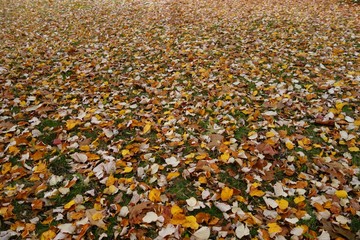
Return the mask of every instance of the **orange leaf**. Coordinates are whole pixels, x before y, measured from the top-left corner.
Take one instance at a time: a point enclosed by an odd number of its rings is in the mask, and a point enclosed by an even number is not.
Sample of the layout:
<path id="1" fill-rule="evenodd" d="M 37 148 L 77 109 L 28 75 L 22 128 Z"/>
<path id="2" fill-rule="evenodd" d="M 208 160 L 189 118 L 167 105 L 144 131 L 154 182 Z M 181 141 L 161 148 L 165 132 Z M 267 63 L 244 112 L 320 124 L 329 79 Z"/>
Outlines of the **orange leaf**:
<path id="1" fill-rule="evenodd" d="M 157 189 L 151 189 L 149 193 L 149 197 L 148 195 L 150 201 L 155 202 L 159 202 L 161 201 L 160 197 L 161 193 L 161 191 Z"/>
<path id="2" fill-rule="evenodd" d="M 33 201 L 31 205 L 33 210 L 41 210 L 43 207 L 44 202 L 42 200 L 38 199 L 37 199 Z"/>
<path id="3" fill-rule="evenodd" d="M 182 225 L 185 221 L 186 223 L 186 219 L 184 214 L 177 214 L 175 215 L 174 215 L 172 219 L 170 221 L 171 224 L 176 225 Z"/>
<path id="4" fill-rule="evenodd" d="M 14 156 L 18 154 L 20 151 L 16 146 L 10 146 L 8 150 L 9 153 L 14 155 Z"/>
<path id="5" fill-rule="evenodd" d="M 36 151 L 35 153 L 31 155 L 32 159 L 36 161 L 42 159 L 45 153 L 42 151 Z"/>
<path id="6" fill-rule="evenodd" d="M 99 155 L 87 152 L 87 153 L 84 154 L 87 156 L 87 160 L 91 161 L 92 160 L 99 160 L 100 158 L 100 156 Z"/>
<path id="7" fill-rule="evenodd" d="M 249 194 L 253 197 L 254 196 L 261 197 L 266 194 L 265 193 L 264 191 L 263 193 L 263 191 L 256 188 L 255 189 L 251 189 Z"/>
<path id="8" fill-rule="evenodd" d="M 2 175 L 3 175 L 10 171 L 12 164 L 9 162 L 5 163 L 2 165 L 2 172 L 1 170 Z"/>
<path id="9" fill-rule="evenodd" d="M 228 201 L 233 195 L 233 191 L 234 193 L 233 189 L 226 187 L 224 187 L 221 192 L 221 197 L 222 201 Z"/>

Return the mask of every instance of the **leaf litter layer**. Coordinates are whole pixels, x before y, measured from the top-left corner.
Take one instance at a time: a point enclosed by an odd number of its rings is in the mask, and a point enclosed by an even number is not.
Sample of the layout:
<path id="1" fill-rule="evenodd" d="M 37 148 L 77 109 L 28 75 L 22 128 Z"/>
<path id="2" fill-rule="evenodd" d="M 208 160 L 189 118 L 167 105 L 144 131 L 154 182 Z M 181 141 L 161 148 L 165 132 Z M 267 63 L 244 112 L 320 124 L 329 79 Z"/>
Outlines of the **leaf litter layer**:
<path id="1" fill-rule="evenodd" d="M 0 160 L 1 164 L 0 199 L 0 238 L 83 239 L 229 239 L 233 237 L 251 239 L 357 239 L 360 231 L 359 178 L 360 153 L 359 128 L 360 124 L 359 109 L 359 5 L 333 1 L 169 1 L 68 1 L 6 1 L 1 2 L 0 61 Z"/>

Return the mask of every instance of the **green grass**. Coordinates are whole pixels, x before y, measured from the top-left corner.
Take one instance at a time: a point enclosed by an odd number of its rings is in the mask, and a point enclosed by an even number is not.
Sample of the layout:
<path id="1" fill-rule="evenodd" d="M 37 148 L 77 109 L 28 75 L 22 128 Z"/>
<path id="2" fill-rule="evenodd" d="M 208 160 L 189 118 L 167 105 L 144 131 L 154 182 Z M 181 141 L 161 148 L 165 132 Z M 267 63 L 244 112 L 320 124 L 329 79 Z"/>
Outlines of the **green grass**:
<path id="1" fill-rule="evenodd" d="M 355 165 L 360 167 L 360 152 L 353 152 L 351 153 L 352 157 L 352 163 Z"/>
<path id="2" fill-rule="evenodd" d="M 13 213 L 16 215 L 17 219 L 24 219 L 28 221 L 36 216 L 36 213 L 32 210 L 31 205 L 32 204 L 25 201 L 23 201 L 13 200 L 12 202 L 13 208 L 14 206 Z"/>
<path id="3" fill-rule="evenodd" d="M 211 215 L 213 217 L 219 218 L 220 220 L 220 222 L 223 218 L 223 214 L 215 205 L 211 205 L 211 207 L 201 208 L 203 209 L 197 209 L 191 212 L 192 215 L 196 215 L 196 214 L 201 212 L 203 213 L 207 213 Z M 223 222 L 226 223 L 226 221 Z"/>
<path id="4" fill-rule="evenodd" d="M 317 221 L 314 208 L 308 204 L 307 203 L 306 209 L 305 209 L 310 216 L 311 216 L 310 219 L 306 220 L 302 219 L 301 218 L 297 224 L 300 225 L 304 225 L 308 226 L 311 230 L 316 231 L 319 229 L 319 222 Z"/>
<path id="5" fill-rule="evenodd" d="M 237 128 L 234 132 L 234 135 L 235 139 L 239 141 L 240 139 L 241 141 L 244 137 L 248 137 L 247 136 L 250 131 L 248 127 L 241 127 Z"/>
<path id="6" fill-rule="evenodd" d="M 351 223 L 350 225 L 351 231 L 355 233 L 360 231 L 360 219 L 356 217 L 353 216 L 351 219 Z"/>
<path id="7" fill-rule="evenodd" d="M 232 188 L 234 188 L 240 190 L 245 190 L 247 186 L 246 182 L 245 182 L 241 176 L 237 179 L 236 179 L 230 175 L 229 174 L 228 170 L 232 170 L 236 169 L 236 166 L 234 165 L 229 167 L 228 167 L 223 171 L 219 173 L 217 177 L 218 177 L 219 181 L 223 183 Z"/>
<path id="8" fill-rule="evenodd" d="M 188 199 L 192 197 L 197 197 L 196 190 L 191 181 L 189 181 L 181 177 L 178 177 L 172 181 L 172 185 L 168 187 L 166 192 L 172 195 L 174 199 L 180 200 L 184 200 Z"/>
<path id="9" fill-rule="evenodd" d="M 49 163 L 48 167 L 50 171 L 51 172 L 56 175 L 60 175 L 65 176 L 71 173 L 71 166 L 65 155 L 61 155 L 57 157 Z"/>

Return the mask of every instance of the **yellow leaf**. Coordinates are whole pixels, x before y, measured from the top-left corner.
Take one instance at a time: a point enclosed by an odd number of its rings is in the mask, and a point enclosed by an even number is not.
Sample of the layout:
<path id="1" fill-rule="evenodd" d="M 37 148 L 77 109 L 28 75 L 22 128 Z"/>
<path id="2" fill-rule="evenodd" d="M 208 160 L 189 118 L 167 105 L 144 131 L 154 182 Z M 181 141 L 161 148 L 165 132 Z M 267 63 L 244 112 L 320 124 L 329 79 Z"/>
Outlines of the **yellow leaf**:
<path id="1" fill-rule="evenodd" d="M 106 186 L 108 187 L 114 184 L 117 179 L 118 178 L 116 178 L 111 174 L 108 178 L 106 182 Z"/>
<path id="2" fill-rule="evenodd" d="M 303 196 L 299 196 L 294 198 L 294 203 L 297 204 L 304 201 L 305 199 L 305 197 Z"/>
<path id="3" fill-rule="evenodd" d="M 279 199 L 281 200 L 276 200 L 276 202 L 277 202 L 280 209 L 283 210 L 287 209 L 289 204 L 287 200 L 283 199 Z"/>
<path id="4" fill-rule="evenodd" d="M 337 190 L 335 193 L 336 196 L 340 198 L 347 198 L 348 195 L 346 191 L 344 190 Z"/>
<path id="5" fill-rule="evenodd" d="M 102 210 L 102 205 L 99 203 L 94 203 L 94 209 L 98 211 Z"/>
<path id="6" fill-rule="evenodd" d="M 44 232 L 41 234 L 40 240 L 50 240 L 55 238 L 56 234 L 55 232 L 51 230 L 48 230 Z"/>
<path id="7" fill-rule="evenodd" d="M 69 119 L 71 120 L 67 120 L 66 124 L 66 128 L 67 130 L 71 130 L 72 129 L 80 123 L 79 120 Z"/>
<path id="8" fill-rule="evenodd" d="M 176 205 L 173 205 L 171 208 L 171 214 L 173 215 L 177 215 L 183 212 L 183 208 L 182 210 L 179 206 Z"/>
<path id="9" fill-rule="evenodd" d="M 186 159 L 190 159 L 195 157 L 195 153 L 191 153 L 185 156 Z"/>
<path id="10" fill-rule="evenodd" d="M 266 133 L 266 137 L 269 138 L 276 136 L 275 135 L 275 133 L 271 131 L 270 131 Z"/>
<path id="11" fill-rule="evenodd" d="M 360 150 L 358 147 L 354 146 L 355 147 L 350 147 L 347 149 L 351 152 L 359 152 Z"/>
<path id="12" fill-rule="evenodd" d="M 46 168 L 46 164 L 41 162 L 35 166 L 33 170 L 35 174 L 36 173 L 41 173 L 45 172 Z"/>
<path id="13" fill-rule="evenodd" d="M 21 151 L 15 146 L 10 146 L 8 150 L 9 153 L 15 155 L 16 155 Z"/>
<path id="14" fill-rule="evenodd" d="M 233 189 L 232 189 L 228 187 L 224 187 L 221 192 L 221 197 L 222 201 L 228 201 L 233 195 L 233 191 L 234 193 Z"/>
<path id="15" fill-rule="evenodd" d="M 204 176 L 200 176 L 198 179 L 198 181 L 202 184 L 206 184 L 207 182 L 207 178 Z"/>
<path id="16" fill-rule="evenodd" d="M 250 190 L 250 196 L 253 196 L 251 197 L 255 196 L 260 197 L 264 195 L 266 193 L 261 190 L 255 189 L 252 190 Z"/>
<path id="17" fill-rule="evenodd" d="M 89 145 L 83 145 L 78 148 L 82 151 L 90 151 L 90 149 Z"/>
<path id="18" fill-rule="evenodd" d="M 92 215 L 92 220 L 97 221 L 102 219 L 103 217 L 103 216 L 102 212 L 99 211 L 95 213 Z"/>
<path id="19" fill-rule="evenodd" d="M 282 232 L 282 228 L 276 223 L 268 223 L 267 225 L 269 228 L 269 230 L 268 230 L 270 234 L 274 233 L 278 233 Z"/>
<path id="20" fill-rule="evenodd" d="M 9 162 L 5 163 L 2 165 L 2 171 L 1 172 L 3 176 L 5 174 L 11 170 L 11 165 L 13 165 Z"/>
<path id="21" fill-rule="evenodd" d="M 199 224 L 197 222 L 195 217 L 193 216 L 187 216 L 186 215 L 185 222 L 181 225 L 186 228 L 190 228 L 195 230 L 199 228 Z"/>
<path id="22" fill-rule="evenodd" d="M 123 156 L 129 155 L 130 153 L 131 152 L 127 149 L 123 149 L 121 152 Z"/>
<path id="23" fill-rule="evenodd" d="M 339 82 L 335 82 L 333 85 L 336 87 L 344 86 L 343 85 L 343 81 L 337 81 Z"/>
<path id="24" fill-rule="evenodd" d="M 179 176 L 181 174 L 178 172 L 170 172 L 167 176 L 167 180 L 171 180 Z"/>
<path id="25" fill-rule="evenodd" d="M 121 172 L 124 173 L 128 173 L 132 172 L 133 168 L 134 167 L 125 167 L 123 171 Z"/>
<path id="26" fill-rule="evenodd" d="M 159 202 L 161 201 L 160 197 L 161 193 L 161 191 L 157 189 L 151 189 L 149 193 L 149 197 L 148 195 L 150 201 L 155 202 Z"/>
<path id="27" fill-rule="evenodd" d="M 148 123 L 144 126 L 143 133 L 144 134 L 148 133 L 151 129 L 151 125 L 152 124 Z"/>
<path id="28" fill-rule="evenodd" d="M 292 150 L 294 148 L 294 144 L 290 141 L 286 141 L 286 147 L 290 150 Z"/>
<path id="29" fill-rule="evenodd" d="M 360 119 L 356 120 L 354 122 L 355 127 L 356 126 L 360 126 Z"/>
<path id="30" fill-rule="evenodd" d="M 197 160 L 201 160 L 206 158 L 208 155 L 207 153 L 203 153 L 197 156 L 196 157 Z"/>
<path id="31" fill-rule="evenodd" d="M 107 188 L 105 188 L 104 193 L 109 194 L 111 195 L 116 193 L 118 192 L 118 188 L 116 186 L 112 185 L 111 185 Z"/>
<path id="32" fill-rule="evenodd" d="M 227 162 L 230 157 L 229 153 L 227 152 L 223 153 L 220 157 L 220 158 L 223 162 Z"/>
<path id="33" fill-rule="evenodd" d="M 67 210 L 69 209 L 76 203 L 75 200 L 71 200 L 71 201 L 64 205 L 64 209 Z"/>
<path id="34" fill-rule="evenodd" d="M 344 106 L 348 104 L 347 103 L 337 102 L 335 105 L 336 109 L 340 111 L 341 111 Z"/>
<path id="35" fill-rule="evenodd" d="M 257 132 L 253 131 L 252 131 L 248 133 L 248 137 L 250 137 L 254 136 L 256 138 L 255 136 L 257 136 Z"/>

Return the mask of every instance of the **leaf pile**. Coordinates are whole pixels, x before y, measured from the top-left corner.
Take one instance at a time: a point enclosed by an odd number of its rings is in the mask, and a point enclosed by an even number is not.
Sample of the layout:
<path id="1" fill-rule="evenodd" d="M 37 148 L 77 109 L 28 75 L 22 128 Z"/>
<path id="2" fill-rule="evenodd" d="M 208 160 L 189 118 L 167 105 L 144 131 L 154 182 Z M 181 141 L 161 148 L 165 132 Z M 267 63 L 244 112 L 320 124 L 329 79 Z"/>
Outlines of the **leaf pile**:
<path id="1" fill-rule="evenodd" d="M 37 0 L 33 1 L 0 1 L 0 84 L 0 235 L 1 239 L 18 238 L 62 239 L 229 239 L 234 237 L 260 239 L 357 239 L 360 231 L 360 149 L 360 97 L 358 5 L 336 1 L 257 1 L 154 0 L 146 1 Z"/>

